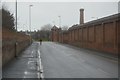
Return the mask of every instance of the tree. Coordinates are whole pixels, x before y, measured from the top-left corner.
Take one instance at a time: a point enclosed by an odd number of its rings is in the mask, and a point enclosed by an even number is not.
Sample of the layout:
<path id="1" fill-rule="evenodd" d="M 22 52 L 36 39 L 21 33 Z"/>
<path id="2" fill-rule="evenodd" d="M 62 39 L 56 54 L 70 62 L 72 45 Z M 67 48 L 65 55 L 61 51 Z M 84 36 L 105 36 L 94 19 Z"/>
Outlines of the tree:
<path id="1" fill-rule="evenodd" d="M 15 30 L 15 28 L 14 25 L 15 27 L 14 20 L 15 20 L 13 16 L 14 15 L 9 12 L 11 11 L 6 10 L 8 9 L 3 8 L 1 10 L 0 8 L 0 13 L 2 13 L 2 27 L 3 27 L 7 28 L 11 30 Z"/>
<path id="2" fill-rule="evenodd" d="M 47 24 L 43 26 L 42 25 L 41 30 L 46 31 L 51 31 L 51 28 L 54 27 L 50 24 Z"/>
<path id="3" fill-rule="evenodd" d="M 62 27 L 62 30 L 68 30 L 69 27 L 66 25 Z"/>

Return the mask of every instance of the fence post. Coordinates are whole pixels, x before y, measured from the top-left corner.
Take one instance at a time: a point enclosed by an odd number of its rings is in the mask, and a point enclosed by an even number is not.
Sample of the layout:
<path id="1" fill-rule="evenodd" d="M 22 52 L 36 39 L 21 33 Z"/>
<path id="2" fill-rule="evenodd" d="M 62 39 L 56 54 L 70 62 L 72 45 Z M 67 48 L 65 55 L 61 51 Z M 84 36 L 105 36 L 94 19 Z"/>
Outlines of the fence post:
<path id="1" fill-rule="evenodd" d="M 17 57 L 17 44 L 18 44 L 16 40 L 15 45 L 15 57 Z"/>

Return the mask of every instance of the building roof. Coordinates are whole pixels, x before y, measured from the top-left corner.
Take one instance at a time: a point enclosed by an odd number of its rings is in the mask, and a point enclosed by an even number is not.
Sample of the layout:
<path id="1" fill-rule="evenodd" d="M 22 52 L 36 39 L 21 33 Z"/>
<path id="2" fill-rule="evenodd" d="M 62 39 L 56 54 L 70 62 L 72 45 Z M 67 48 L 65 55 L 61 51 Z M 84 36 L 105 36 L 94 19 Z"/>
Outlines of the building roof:
<path id="1" fill-rule="evenodd" d="M 99 24 L 109 22 L 115 19 L 117 20 L 119 15 L 120 14 L 116 14 L 108 16 L 107 16 L 99 19 L 88 22 L 82 25 L 79 26 L 85 26 L 89 24 L 89 25 L 92 24 L 96 25 Z"/>
<path id="2" fill-rule="evenodd" d="M 109 22 L 115 19 L 117 20 L 120 19 L 120 12 L 119 14 L 115 14 L 110 16 L 105 17 L 95 20 L 89 22 L 79 25 L 78 24 L 74 25 L 67 30 L 73 30 L 78 28 L 87 27 L 93 25 L 95 25 L 103 23 Z"/>
<path id="3" fill-rule="evenodd" d="M 60 29 L 58 27 L 54 25 L 51 30 L 55 30 Z"/>
<path id="4" fill-rule="evenodd" d="M 67 30 L 70 30 L 75 29 L 80 25 L 76 24 L 74 25 Z"/>

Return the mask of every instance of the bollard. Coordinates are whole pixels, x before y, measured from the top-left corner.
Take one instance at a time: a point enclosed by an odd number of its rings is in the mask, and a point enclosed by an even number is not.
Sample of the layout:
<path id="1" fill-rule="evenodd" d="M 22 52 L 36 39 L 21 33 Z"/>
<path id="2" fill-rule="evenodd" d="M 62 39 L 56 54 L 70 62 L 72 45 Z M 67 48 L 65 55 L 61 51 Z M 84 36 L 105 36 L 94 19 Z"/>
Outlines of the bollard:
<path id="1" fill-rule="evenodd" d="M 15 59 L 17 56 L 17 46 L 18 44 L 16 40 L 15 45 Z"/>

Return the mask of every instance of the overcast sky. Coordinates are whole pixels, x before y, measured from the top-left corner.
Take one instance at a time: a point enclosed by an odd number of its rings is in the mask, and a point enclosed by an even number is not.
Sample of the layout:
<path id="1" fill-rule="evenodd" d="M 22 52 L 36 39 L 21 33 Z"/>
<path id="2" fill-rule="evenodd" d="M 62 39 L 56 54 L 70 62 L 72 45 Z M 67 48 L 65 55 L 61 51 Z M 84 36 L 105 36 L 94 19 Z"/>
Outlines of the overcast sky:
<path id="1" fill-rule="evenodd" d="M 66 25 L 70 27 L 75 24 L 79 24 L 79 17 L 80 13 L 79 10 L 80 8 L 84 8 L 85 14 L 85 22 L 87 22 L 95 19 L 100 18 L 111 15 L 118 13 L 118 4 L 117 0 L 116 1 L 116 2 L 85 2 L 36 2 L 38 1 L 34 2 L 18 2 L 18 29 L 21 30 L 29 30 L 29 5 L 31 5 L 32 3 L 33 7 L 31 9 L 32 14 L 31 17 L 31 24 L 32 30 L 36 30 L 41 28 L 40 27 L 46 24 L 56 25 L 59 26 L 59 20 L 58 16 L 61 16 L 61 24 L 62 26 Z M 7 2 L 3 1 L 3 5 L 5 5 L 15 16 L 15 2 Z M 93 17 L 95 18 L 92 18 Z"/>

